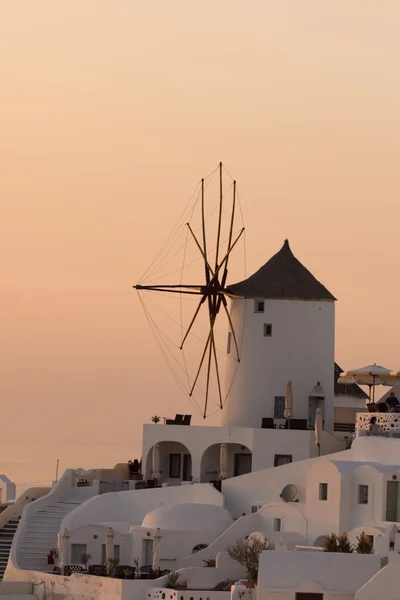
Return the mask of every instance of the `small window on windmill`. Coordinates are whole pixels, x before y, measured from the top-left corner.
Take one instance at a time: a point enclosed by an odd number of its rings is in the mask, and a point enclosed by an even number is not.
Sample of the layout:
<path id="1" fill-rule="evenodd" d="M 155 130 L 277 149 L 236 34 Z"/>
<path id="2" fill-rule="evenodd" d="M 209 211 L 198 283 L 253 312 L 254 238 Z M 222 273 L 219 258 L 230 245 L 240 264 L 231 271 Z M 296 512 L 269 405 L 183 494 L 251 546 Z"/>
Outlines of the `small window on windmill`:
<path id="1" fill-rule="evenodd" d="M 264 324 L 264 337 L 271 337 L 272 335 L 272 324 Z"/>
<path id="2" fill-rule="evenodd" d="M 368 504 L 368 485 L 359 485 L 358 488 L 358 504 Z"/>
<path id="3" fill-rule="evenodd" d="M 281 518 L 274 518 L 273 521 L 273 531 L 278 532 L 282 531 L 281 530 Z"/>
<path id="4" fill-rule="evenodd" d="M 264 301 L 256 300 L 255 301 L 254 312 L 257 313 L 264 313 L 265 305 Z"/>
<path id="5" fill-rule="evenodd" d="M 231 350 L 231 346 L 232 334 L 229 330 L 228 334 L 227 343 L 227 354 L 230 354 Z"/>

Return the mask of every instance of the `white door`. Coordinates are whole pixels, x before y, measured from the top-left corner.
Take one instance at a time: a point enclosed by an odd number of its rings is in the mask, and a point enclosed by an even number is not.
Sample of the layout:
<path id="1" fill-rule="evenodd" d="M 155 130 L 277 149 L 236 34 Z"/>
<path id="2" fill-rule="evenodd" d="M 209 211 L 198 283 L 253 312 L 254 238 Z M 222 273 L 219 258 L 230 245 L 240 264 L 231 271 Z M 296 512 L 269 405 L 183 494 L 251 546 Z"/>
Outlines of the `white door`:
<path id="1" fill-rule="evenodd" d="M 143 563 L 142 561 L 143 566 L 151 566 L 153 563 L 153 540 L 151 539 L 146 539 L 144 540 L 143 541 Z"/>

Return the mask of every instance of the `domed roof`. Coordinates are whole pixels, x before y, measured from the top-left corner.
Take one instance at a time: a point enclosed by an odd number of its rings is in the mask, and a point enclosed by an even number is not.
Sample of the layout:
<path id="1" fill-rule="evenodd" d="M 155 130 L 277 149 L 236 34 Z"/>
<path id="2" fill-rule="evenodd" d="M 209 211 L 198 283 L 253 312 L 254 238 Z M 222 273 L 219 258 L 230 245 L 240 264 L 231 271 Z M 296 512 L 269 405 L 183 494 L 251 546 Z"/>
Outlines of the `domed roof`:
<path id="1" fill-rule="evenodd" d="M 228 286 L 227 291 L 233 296 L 244 298 L 284 299 L 305 300 L 335 300 L 334 296 L 307 270 L 293 254 L 290 248 L 288 240 L 285 240 L 283 247 L 263 266 L 259 270 L 244 281 Z"/>
<path id="2" fill-rule="evenodd" d="M 211 504 L 189 503 L 183 503 L 159 507 L 146 514 L 141 526 L 152 529 L 187 531 L 214 531 L 218 534 L 226 530 L 233 522 L 232 515 L 223 507 Z"/>

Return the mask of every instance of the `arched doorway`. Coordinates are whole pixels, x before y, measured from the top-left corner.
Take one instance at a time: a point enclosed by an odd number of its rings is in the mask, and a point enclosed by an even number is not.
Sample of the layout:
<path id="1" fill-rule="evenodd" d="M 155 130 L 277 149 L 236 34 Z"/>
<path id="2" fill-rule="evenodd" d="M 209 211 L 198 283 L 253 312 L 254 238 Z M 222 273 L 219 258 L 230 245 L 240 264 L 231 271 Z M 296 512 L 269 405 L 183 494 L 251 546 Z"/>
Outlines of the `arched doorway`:
<path id="1" fill-rule="evenodd" d="M 159 468 L 160 478 L 157 483 L 168 483 L 172 485 L 178 485 L 183 481 L 192 481 L 192 458 L 190 452 L 186 446 L 179 442 L 169 441 L 158 442 L 159 450 Z M 153 480 L 153 446 L 148 453 L 146 461 L 146 480 Z"/>
<path id="2" fill-rule="evenodd" d="M 236 443 L 227 443 L 228 463 L 228 478 L 250 473 L 252 469 L 252 453 L 246 446 Z M 220 460 L 221 444 L 213 444 L 207 448 L 203 454 L 201 461 L 201 482 L 207 482 L 214 483 L 220 479 Z"/>

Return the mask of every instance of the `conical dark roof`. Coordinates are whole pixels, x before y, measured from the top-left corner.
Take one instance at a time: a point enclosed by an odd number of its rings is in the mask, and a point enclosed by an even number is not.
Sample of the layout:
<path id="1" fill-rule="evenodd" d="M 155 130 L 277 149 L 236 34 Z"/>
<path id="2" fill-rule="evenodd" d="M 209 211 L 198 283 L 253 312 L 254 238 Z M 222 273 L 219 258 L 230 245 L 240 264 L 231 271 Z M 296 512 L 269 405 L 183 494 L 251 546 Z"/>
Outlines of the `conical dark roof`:
<path id="1" fill-rule="evenodd" d="M 244 281 L 228 286 L 227 291 L 234 296 L 245 298 L 288 299 L 305 300 L 326 300 L 335 301 L 334 297 L 300 262 L 293 254 L 286 239 L 284 244 L 280 251 L 255 273 Z"/>

